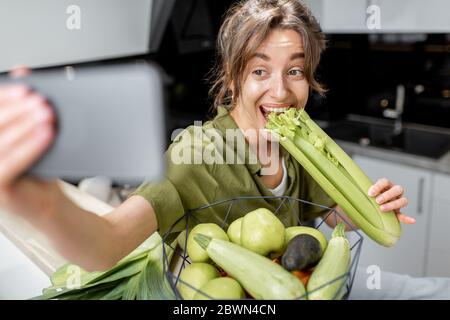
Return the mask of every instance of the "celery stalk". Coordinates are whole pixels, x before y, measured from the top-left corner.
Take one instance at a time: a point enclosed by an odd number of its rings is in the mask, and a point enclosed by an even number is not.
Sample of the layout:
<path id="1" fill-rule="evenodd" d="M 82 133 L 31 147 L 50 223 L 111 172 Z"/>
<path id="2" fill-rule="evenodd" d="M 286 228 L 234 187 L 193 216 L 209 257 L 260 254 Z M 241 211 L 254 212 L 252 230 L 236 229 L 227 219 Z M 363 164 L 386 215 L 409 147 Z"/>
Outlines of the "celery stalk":
<path id="1" fill-rule="evenodd" d="M 346 172 L 350 172 L 356 185 L 367 195 L 369 189 L 373 183 L 361 169 L 341 147 L 334 141 L 312 120 L 304 109 L 299 113 L 303 123 L 311 130 L 326 138 L 326 148 L 335 158 L 339 159 L 339 162 Z M 397 219 L 393 211 L 382 213 L 379 208 L 379 206 L 373 197 L 367 197 L 374 208 L 379 211 L 382 223 L 384 228 L 389 232 L 393 234 L 401 234 L 401 227 L 399 223 L 396 223 Z"/>
<path id="2" fill-rule="evenodd" d="M 379 215 L 371 214 L 373 209 L 370 203 L 368 203 L 365 196 L 358 187 L 354 184 L 339 170 L 337 166 L 330 161 L 320 152 L 314 152 L 316 151 L 312 145 L 303 138 L 296 136 L 294 142 L 305 155 L 310 159 L 314 166 L 318 167 L 324 175 L 347 200 L 352 202 L 353 205 L 358 212 L 365 217 L 366 220 L 376 227 L 379 228 L 383 226 Z"/>
<path id="3" fill-rule="evenodd" d="M 400 225 L 394 213 L 382 213 L 374 199 L 368 196 L 367 192 L 372 182 L 348 155 L 324 132 L 312 121 L 304 110 L 298 111 L 294 109 L 290 109 L 279 115 L 273 113 L 269 115 L 267 127 L 274 135 L 279 137 L 281 145 L 296 159 L 324 190 L 349 216 L 352 221 L 375 241 L 380 244 L 386 246 L 393 246 L 401 235 Z"/>

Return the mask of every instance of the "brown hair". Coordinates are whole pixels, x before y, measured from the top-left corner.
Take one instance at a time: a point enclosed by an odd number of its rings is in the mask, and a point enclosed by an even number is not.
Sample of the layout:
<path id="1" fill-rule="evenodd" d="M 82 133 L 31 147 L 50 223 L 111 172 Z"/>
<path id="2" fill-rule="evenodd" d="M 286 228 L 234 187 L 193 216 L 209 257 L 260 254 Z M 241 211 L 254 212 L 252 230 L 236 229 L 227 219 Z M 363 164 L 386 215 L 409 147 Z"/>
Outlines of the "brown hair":
<path id="1" fill-rule="evenodd" d="M 214 99 L 214 108 L 223 104 L 234 104 L 240 94 L 242 77 L 247 62 L 267 36 L 271 30 L 278 28 L 296 30 L 302 37 L 305 56 L 305 66 L 303 71 L 311 89 L 323 95 L 325 91 L 321 84 L 313 76 L 319 63 L 321 54 L 325 47 L 325 37 L 317 21 L 312 15 L 309 9 L 297 0 L 246 0 L 238 2 L 229 9 L 220 29 L 217 41 L 218 60 L 212 75 L 213 83 L 209 93 Z M 229 89 L 233 80 L 234 82 L 232 90 Z"/>

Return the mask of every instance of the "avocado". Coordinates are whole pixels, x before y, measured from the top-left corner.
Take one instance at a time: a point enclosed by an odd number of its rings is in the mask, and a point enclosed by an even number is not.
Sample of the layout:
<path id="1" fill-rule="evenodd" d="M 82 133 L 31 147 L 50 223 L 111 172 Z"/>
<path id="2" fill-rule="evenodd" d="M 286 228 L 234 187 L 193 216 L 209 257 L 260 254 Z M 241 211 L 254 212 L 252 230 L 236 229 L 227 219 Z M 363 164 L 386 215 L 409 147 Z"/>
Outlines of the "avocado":
<path id="1" fill-rule="evenodd" d="M 285 229 L 285 247 L 286 247 L 290 240 L 294 237 L 299 234 L 308 234 L 314 237 L 321 243 L 322 247 L 322 250 L 324 253 L 327 246 L 327 240 L 323 233 L 319 230 L 318 229 L 306 226 L 293 226 Z"/>
<path id="2" fill-rule="evenodd" d="M 314 237 L 308 234 L 300 234 L 292 238 L 289 242 L 287 246 L 286 250 L 281 259 L 282 266 L 289 271 L 309 269 L 318 263 L 323 254 L 321 245 L 319 241 Z"/>

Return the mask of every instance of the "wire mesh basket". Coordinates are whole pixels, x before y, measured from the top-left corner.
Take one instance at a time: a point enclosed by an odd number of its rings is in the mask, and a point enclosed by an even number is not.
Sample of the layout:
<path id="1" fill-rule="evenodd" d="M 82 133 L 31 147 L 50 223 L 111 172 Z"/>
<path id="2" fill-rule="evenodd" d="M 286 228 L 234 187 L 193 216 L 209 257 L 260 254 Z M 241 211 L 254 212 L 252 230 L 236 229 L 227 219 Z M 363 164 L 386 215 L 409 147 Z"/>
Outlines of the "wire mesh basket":
<path id="1" fill-rule="evenodd" d="M 341 219 L 346 225 L 351 234 L 347 233 L 347 237 L 350 243 L 351 255 L 350 267 L 347 272 L 337 277 L 331 281 L 316 289 L 318 290 L 337 281 L 342 281 L 341 288 L 337 291 L 342 299 L 347 299 L 350 294 L 358 262 L 363 240 L 361 234 L 342 218 L 336 210 L 322 205 L 286 196 L 267 196 L 263 197 L 245 196 L 233 198 L 202 206 L 188 211 L 171 226 L 163 236 L 164 242 L 169 244 L 168 249 L 163 245 L 163 271 L 177 299 L 183 300 L 177 287 L 179 282 L 209 298 L 214 299 L 180 279 L 181 271 L 191 262 L 186 252 L 173 244 L 175 239 L 180 232 L 186 230 L 185 236 L 186 244 L 189 231 L 196 225 L 202 223 L 216 223 L 226 232 L 228 227 L 233 221 L 258 208 L 265 207 L 270 210 L 281 220 L 285 227 L 296 226 L 309 226 L 317 229 L 326 235 L 329 240 L 332 231 L 325 222 L 328 219 L 332 219 L 336 222 Z M 329 212 L 321 218 L 311 221 L 304 218 L 307 209 Z M 298 299 L 305 299 L 306 294 Z M 168 250 L 172 250 L 173 254 L 169 254 Z"/>

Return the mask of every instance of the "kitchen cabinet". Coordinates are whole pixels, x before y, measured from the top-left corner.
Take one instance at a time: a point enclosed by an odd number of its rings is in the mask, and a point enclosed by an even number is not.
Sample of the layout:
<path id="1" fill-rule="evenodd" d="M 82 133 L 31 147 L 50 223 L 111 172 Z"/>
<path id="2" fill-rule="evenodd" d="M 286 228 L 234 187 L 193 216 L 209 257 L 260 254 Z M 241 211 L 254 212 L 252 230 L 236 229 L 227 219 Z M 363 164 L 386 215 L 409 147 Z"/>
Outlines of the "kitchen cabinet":
<path id="1" fill-rule="evenodd" d="M 426 276 L 441 276 L 450 277 L 450 234 L 449 230 L 450 224 L 450 175 L 442 174 L 436 174 L 434 181 L 431 208 L 432 206 L 429 234 L 428 256 L 426 268 Z"/>
<path id="2" fill-rule="evenodd" d="M 333 0 L 307 0 L 302 2 L 306 4 L 311 10 L 325 32 L 336 33 L 367 32 L 366 21 L 366 12 L 367 6 L 365 1 L 357 0 L 341 0 L 337 1 Z"/>
<path id="3" fill-rule="evenodd" d="M 379 6 L 381 15 L 381 32 L 420 32 L 424 33 L 443 32 L 449 32 L 450 28 L 450 20 L 448 16 L 450 9 L 450 4 L 448 0 L 430 0 L 426 1 L 420 0 L 372 0 L 371 3 Z"/>
<path id="4" fill-rule="evenodd" d="M 448 13 L 450 10 L 450 2 L 447 0 L 431 0 L 427 1 L 419 0 L 340 0 L 303 0 L 303 2 L 309 6 L 314 14 L 321 24 L 323 30 L 328 33 L 400 33 L 404 32 L 409 33 L 445 33 L 450 31 L 450 19 L 448 19 Z M 370 25 L 374 21 L 379 21 L 379 28 L 368 28 L 368 20 Z"/>
<path id="5" fill-rule="evenodd" d="M 403 233 L 401 238 L 394 247 L 388 248 L 379 245 L 362 233 L 364 240 L 360 257 L 359 266 L 366 267 L 372 265 L 377 265 L 384 271 L 388 271 L 415 276 L 424 276 L 425 272 L 427 255 L 427 230 L 431 215 L 430 206 L 432 178 L 433 176 L 432 171 L 390 162 L 358 155 L 354 155 L 353 159 L 374 182 L 381 177 L 386 177 L 395 183 L 404 186 L 410 203 L 402 212 L 416 219 L 416 224 L 412 225 L 406 225 L 402 224 Z"/>
<path id="6" fill-rule="evenodd" d="M 330 33 L 344 33 L 363 32 L 367 32 L 366 23 L 366 11 L 367 7 L 365 1 L 357 0 L 341 0 L 337 1 L 333 0 L 306 0 L 308 1 L 303 1 L 311 10 L 320 23 L 323 30 Z"/>

